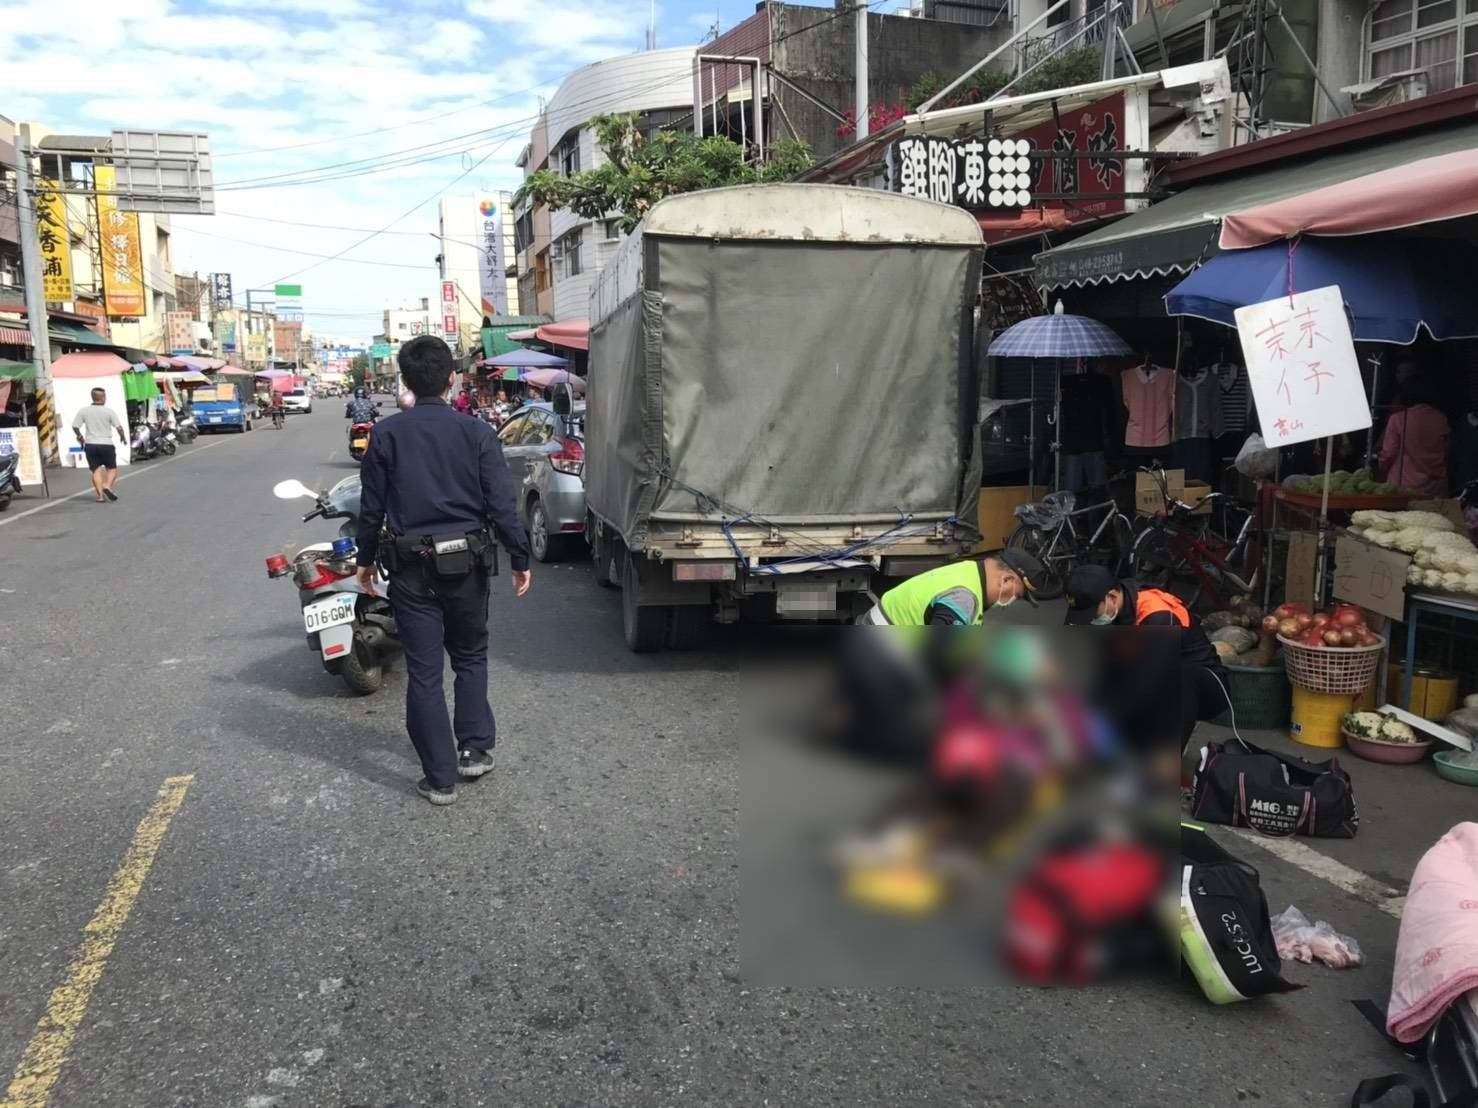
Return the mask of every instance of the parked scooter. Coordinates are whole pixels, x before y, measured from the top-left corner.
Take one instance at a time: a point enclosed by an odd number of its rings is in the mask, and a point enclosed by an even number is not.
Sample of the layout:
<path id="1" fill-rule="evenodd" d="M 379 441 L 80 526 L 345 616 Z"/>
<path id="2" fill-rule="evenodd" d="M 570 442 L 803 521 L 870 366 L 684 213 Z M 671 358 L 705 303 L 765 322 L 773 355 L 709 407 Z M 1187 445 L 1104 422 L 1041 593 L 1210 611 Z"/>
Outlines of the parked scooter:
<path id="1" fill-rule="evenodd" d="M 175 414 L 174 430 L 180 441 L 187 444 L 195 440 L 199 433 L 198 426 L 193 415 L 184 409 L 176 409 Z"/>
<path id="2" fill-rule="evenodd" d="M 12 451 L 0 455 L 0 511 L 7 510 L 14 495 L 24 491 L 18 475 L 19 454 Z"/>
<path id="3" fill-rule="evenodd" d="M 309 647 L 320 655 L 325 670 L 341 678 L 354 693 L 366 696 L 380 689 L 389 655 L 400 646 L 388 597 L 388 579 L 377 570 L 368 591 L 359 585 L 356 576 L 355 545 L 360 499 L 360 478 L 355 475 L 337 483 L 327 493 L 317 494 L 297 480 L 286 480 L 273 487 L 273 494 L 282 500 L 303 497 L 315 500 L 315 509 L 303 517 L 304 522 L 317 518 L 344 520 L 339 538 L 330 543 L 315 543 L 301 549 L 290 559 L 280 552 L 266 558 L 268 577 L 292 577 L 296 584 Z"/>
<path id="4" fill-rule="evenodd" d="M 367 452 L 370 438 L 374 426 L 372 422 L 353 422 L 348 429 L 349 449 L 350 456 L 355 460 L 361 460 Z"/>

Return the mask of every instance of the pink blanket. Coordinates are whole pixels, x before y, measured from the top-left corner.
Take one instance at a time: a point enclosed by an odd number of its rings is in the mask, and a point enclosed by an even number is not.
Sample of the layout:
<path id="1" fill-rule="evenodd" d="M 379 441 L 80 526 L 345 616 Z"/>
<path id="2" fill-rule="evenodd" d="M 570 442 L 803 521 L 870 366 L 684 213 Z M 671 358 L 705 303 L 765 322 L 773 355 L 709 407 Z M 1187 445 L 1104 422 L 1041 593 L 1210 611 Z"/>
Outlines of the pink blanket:
<path id="1" fill-rule="evenodd" d="M 1478 986 L 1478 823 L 1467 822 L 1456 825 L 1423 856 L 1412 878 L 1401 919 L 1387 1020 L 1387 1032 L 1399 1041 L 1408 1043 L 1420 1040 L 1453 1001 Z"/>

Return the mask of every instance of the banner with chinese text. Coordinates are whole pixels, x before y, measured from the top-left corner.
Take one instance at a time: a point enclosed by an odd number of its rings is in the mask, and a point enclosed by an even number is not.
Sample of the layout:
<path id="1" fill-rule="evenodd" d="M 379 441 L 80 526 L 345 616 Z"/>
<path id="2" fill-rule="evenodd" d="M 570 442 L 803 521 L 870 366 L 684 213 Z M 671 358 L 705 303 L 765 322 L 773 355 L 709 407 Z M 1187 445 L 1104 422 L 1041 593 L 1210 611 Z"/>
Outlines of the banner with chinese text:
<path id="1" fill-rule="evenodd" d="M 138 214 L 119 210 L 116 192 L 116 172 L 112 166 L 97 166 L 94 170 L 102 251 L 104 298 L 107 315 L 112 318 L 143 316 L 147 313 Z"/>
<path id="2" fill-rule="evenodd" d="M 44 300 L 48 302 L 68 302 L 74 299 L 72 273 L 70 233 L 67 228 L 65 199 L 54 179 L 39 179 L 36 199 L 37 226 Z"/>
<path id="3" fill-rule="evenodd" d="M 498 196 L 492 193 L 483 193 L 478 196 L 479 236 L 479 290 L 482 313 L 487 316 L 508 315 L 508 301 L 504 244 L 503 215 Z"/>

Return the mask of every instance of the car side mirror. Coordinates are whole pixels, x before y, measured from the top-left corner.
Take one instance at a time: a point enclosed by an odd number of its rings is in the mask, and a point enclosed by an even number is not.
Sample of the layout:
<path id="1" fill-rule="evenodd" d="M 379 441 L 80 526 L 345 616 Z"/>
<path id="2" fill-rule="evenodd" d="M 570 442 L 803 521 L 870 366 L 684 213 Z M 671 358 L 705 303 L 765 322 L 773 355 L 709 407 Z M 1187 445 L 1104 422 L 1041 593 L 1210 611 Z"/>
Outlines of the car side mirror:
<path id="1" fill-rule="evenodd" d="M 552 399 L 552 406 L 555 413 L 562 417 L 569 416 L 573 408 L 573 396 L 572 391 L 567 383 L 562 383 L 556 386 Z"/>

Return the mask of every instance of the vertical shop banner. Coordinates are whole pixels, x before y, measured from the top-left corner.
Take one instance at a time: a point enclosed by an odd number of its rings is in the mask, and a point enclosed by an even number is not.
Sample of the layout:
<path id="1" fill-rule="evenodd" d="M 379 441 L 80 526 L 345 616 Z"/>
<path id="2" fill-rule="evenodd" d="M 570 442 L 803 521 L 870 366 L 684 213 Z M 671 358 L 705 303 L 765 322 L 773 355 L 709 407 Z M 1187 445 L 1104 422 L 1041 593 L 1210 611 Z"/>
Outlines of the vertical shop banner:
<path id="1" fill-rule="evenodd" d="M 36 197 L 37 231 L 39 246 L 44 300 L 48 302 L 68 302 L 74 299 L 72 273 L 70 235 L 67 226 L 65 200 L 56 180 L 39 179 Z"/>
<path id="2" fill-rule="evenodd" d="M 480 237 L 479 290 L 482 314 L 486 315 L 508 315 L 506 268 L 504 249 L 503 212 L 497 196 L 491 193 L 483 193 L 478 196 L 479 233 Z"/>
<path id="3" fill-rule="evenodd" d="M 441 302 L 442 328 L 445 339 L 455 350 L 459 345 L 460 332 L 459 323 L 459 313 L 457 301 L 458 293 L 456 281 L 444 280 L 441 283 Z"/>
<path id="4" fill-rule="evenodd" d="M 1279 447 L 1369 428 L 1372 421 L 1340 287 L 1330 286 L 1235 309 L 1234 313 L 1256 409 L 1265 440 L 1270 447 Z"/>
<path id="5" fill-rule="evenodd" d="M 107 315 L 111 318 L 145 316 L 146 306 L 138 214 L 120 210 L 116 193 L 116 172 L 112 166 L 97 166 L 94 171 L 102 252 L 104 297 Z"/>
<path id="6" fill-rule="evenodd" d="M 166 335 L 171 354 L 191 354 L 194 350 L 192 324 L 193 320 L 190 312 L 186 311 L 165 312 Z"/>
<path id="7" fill-rule="evenodd" d="M 218 310 L 230 309 L 233 303 L 232 278 L 229 273 L 213 273 L 211 277 L 211 296 L 213 307 Z"/>

